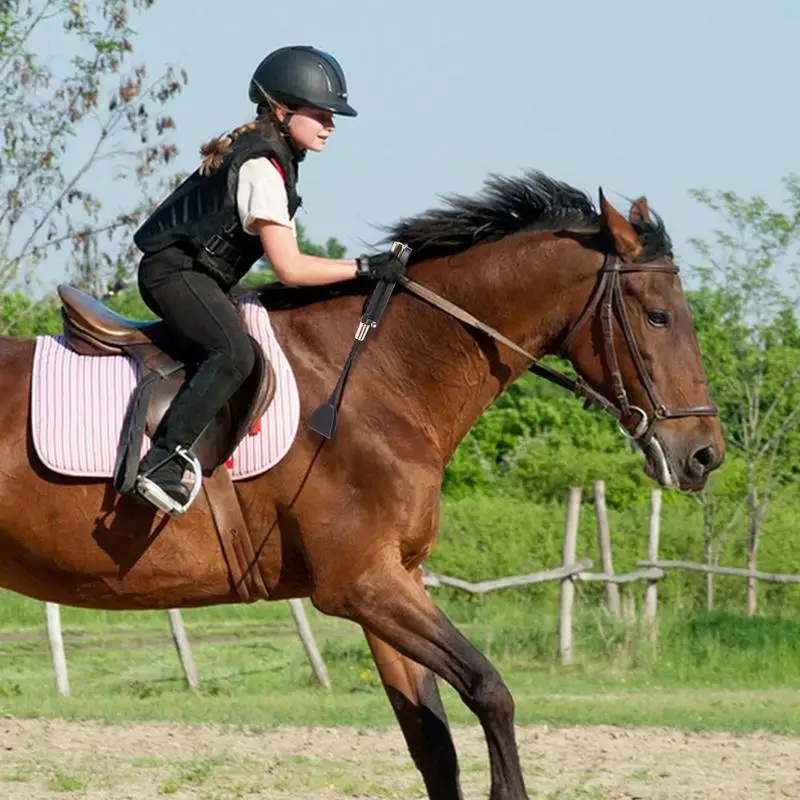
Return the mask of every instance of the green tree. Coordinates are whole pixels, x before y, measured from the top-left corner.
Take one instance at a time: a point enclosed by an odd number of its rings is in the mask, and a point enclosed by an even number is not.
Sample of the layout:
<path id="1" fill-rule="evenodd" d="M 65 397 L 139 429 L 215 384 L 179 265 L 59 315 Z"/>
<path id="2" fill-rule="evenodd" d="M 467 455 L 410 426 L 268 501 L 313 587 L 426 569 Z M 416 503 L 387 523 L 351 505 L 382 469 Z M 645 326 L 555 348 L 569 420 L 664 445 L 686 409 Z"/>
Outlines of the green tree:
<path id="1" fill-rule="evenodd" d="M 131 18 L 151 7 L 154 0 L 102 0 L 90 4 L 65 0 L 7 0 L 0 8 L 0 195 L 5 199 L 0 214 L 0 292 L 11 289 L 22 275 L 31 280 L 37 266 L 47 259 L 62 258 L 73 282 L 100 296 L 110 280 L 128 271 L 133 253 L 131 233 L 162 182 L 177 151 L 169 136 L 175 123 L 161 110 L 186 82 L 186 74 L 170 69 L 156 79 L 149 79 L 144 65 L 130 63 L 135 35 Z M 0 322 L 0 333 L 8 332 L 17 321 L 5 315 Z M 121 205 L 106 198 L 113 182 L 114 198 L 125 197 Z"/>
<path id="2" fill-rule="evenodd" d="M 612 502 L 624 503 L 629 489 L 646 485 L 641 470 L 641 457 L 633 452 L 611 416 L 595 410 L 585 411 L 581 402 L 562 389 L 528 374 L 510 387 L 480 418 L 458 448 L 445 472 L 444 489 L 450 496 L 460 496 L 479 490 L 519 491 L 532 499 L 544 501 L 563 497 L 570 485 L 589 483 L 597 479 L 609 479 L 609 473 L 619 467 L 620 477 L 626 469 L 636 473 L 631 483 L 625 478 L 627 489 L 616 494 Z M 589 452 L 598 454 L 598 458 L 590 462 L 583 457 Z M 558 368 L 571 372 L 569 364 L 559 363 Z"/>
<path id="3" fill-rule="evenodd" d="M 29 337 L 41 334 L 54 334 L 60 332 L 62 324 L 59 304 L 55 298 L 49 297 L 37 301 L 24 291 L 13 291 L 0 295 L 0 320 L 5 321 L 4 328 L 4 335 Z"/>
<path id="4" fill-rule="evenodd" d="M 747 567 L 755 569 L 762 529 L 775 487 L 796 475 L 800 441 L 795 427 L 800 409 L 800 353 L 797 317 L 797 247 L 800 242 L 800 181 L 793 175 L 784 181 L 786 191 L 785 210 L 772 209 L 761 197 L 742 198 L 730 191 L 714 193 L 698 190 L 691 193 L 697 201 L 719 214 L 725 227 L 715 231 L 711 242 L 693 240 L 704 262 L 694 270 L 702 288 L 694 297 L 695 317 L 712 392 L 720 406 L 729 446 L 743 463 L 745 486 L 743 499 L 747 533 Z M 706 525 L 715 516 L 713 492 L 720 478 L 715 477 L 700 502 L 705 503 Z M 756 581 L 748 582 L 747 605 L 750 615 L 756 611 Z M 711 540 L 717 536 L 709 529 Z"/>

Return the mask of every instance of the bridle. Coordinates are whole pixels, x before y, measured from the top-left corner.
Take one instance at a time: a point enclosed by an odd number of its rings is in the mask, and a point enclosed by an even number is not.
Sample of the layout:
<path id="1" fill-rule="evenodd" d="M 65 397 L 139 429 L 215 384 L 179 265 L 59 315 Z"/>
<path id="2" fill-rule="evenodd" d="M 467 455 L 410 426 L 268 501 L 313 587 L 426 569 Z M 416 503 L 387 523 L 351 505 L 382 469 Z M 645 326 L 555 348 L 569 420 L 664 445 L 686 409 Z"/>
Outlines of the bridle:
<path id="1" fill-rule="evenodd" d="M 622 422 L 635 413 L 642 417 L 633 432 L 629 434 L 643 449 L 653 443 L 660 452 L 661 447 L 653 435 L 654 426 L 663 420 L 693 417 L 718 416 L 718 410 L 713 404 L 670 408 L 662 400 L 643 358 L 633 333 L 620 288 L 620 279 L 623 274 L 649 272 L 678 273 L 678 267 L 648 263 L 623 263 L 616 254 L 607 254 L 599 274 L 599 279 L 585 308 L 568 332 L 558 351 L 562 357 L 577 334 L 599 311 L 606 357 L 609 366 L 614 397 L 609 399 L 593 389 L 581 378 L 573 378 L 537 363 L 537 358 L 493 328 L 431 290 L 407 277 L 402 277 L 399 283 L 412 293 L 462 322 L 482 332 L 533 362 L 529 371 L 573 392 L 576 396 L 584 400 L 584 407 L 597 406 Z M 615 314 L 638 376 L 652 406 L 651 415 L 640 407 L 630 403 L 619 366 L 613 323 Z"/>
<path id="2" fill-rule="evenodd" d="M 713 404 L 670 408 L 663 402 L 645 363 L 633 333 L 620 288 L 620 276 L 627 273 L 656 272 L 677 274 L 679 270 L 675 265 L 657 265 L 650 263 L 622 263 L 615 254 L 607 254 L 600 273 L 600 279 L 586 307 L 561 344 L 559 355 L 563 356 L 577 333 L 593 315 L 599 306 L 605 351 L 611 374 L 614 401 L 607 410 L 619 419 L 625 419 L 635 412 L 642 417 L 632 437 L 645 443 L 649 441 L 653 427 L 659 421 L 699 416 L 718 416 L 718 410 Z M 648 415 L 643 409 L 630 403 L 620 371 L 614 337 L 613 318 L 615 314 L 638 376 L 651 404 L 652 416 Z M 574 392 L 580 396 L 583 389 L 580 385 L 581 381 L 575 381 Z"/>

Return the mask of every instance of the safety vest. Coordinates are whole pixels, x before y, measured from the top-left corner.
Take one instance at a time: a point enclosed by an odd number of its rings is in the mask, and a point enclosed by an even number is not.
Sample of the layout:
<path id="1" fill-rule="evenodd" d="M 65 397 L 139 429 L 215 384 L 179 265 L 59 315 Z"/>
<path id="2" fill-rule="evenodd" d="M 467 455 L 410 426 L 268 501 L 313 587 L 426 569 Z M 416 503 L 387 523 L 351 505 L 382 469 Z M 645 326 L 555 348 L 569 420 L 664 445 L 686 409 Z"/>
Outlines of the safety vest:
<path id="1" fill-rule="evenodd" d="M 264 253 L 260 238 L 244 232 L 237 210 L 237 190 L 239 169 L 248 159 L 266 157 L 274 163 L 283 177 L 287 193 L 290 219 L 294 216 L 302 201 L 297 193 L 298 163 L 284 138 L 265 125 L 240 135 L 234 140 L 218 168 L 206 175 L 201 175 L 199 169 L 182 182 L 158 207 L 134 234 L 134 243 L 146 254 L 157 252 L 171 245 L 178 245 L 194 256 L 196 266 L 219 281 L 227 290 L 237 283 Z"/>

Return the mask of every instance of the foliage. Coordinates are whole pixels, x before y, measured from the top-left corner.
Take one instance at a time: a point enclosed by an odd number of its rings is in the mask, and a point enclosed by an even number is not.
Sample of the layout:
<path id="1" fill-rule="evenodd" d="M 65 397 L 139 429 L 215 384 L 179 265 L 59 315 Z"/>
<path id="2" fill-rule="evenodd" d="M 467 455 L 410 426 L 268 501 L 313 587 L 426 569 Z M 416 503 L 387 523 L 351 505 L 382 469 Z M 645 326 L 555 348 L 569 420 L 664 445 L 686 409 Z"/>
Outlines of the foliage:
<path id="1" fill-rule="evenodd" d="M 148 77 L 146 66 L 130 62 L 135 34 L 132 17 L 151 7 L 154 0 L 104 0 L 91 4 L 61 0 L 10 0 L 3 4 L 0 25 L 0 193 L 5 200 L 0 215 L 0 291 L 8 291 L 21 275 L 30 279 L 34 269 L 63 250 L 72 280 L 98 296 L 128 272 L 133 252 L 131 234 L 178 151 L 169 137 L 175 122 L 162 110 L 186 82 L 186 74 L 171 68 L 157 78 Z M 4 315 L 0 334 L 8 331 L 11 318 Z M 113 198 L 126 198 L 121 206 L 109 197 L 113 185 Z"/>
<path id="2" fill-rule="evenodd" d="M 709 385 L 723 411 L 729 448 L 738 453 L 744 466 L 745 484 L 737 502 L 730 507 L 729 521 L 744 509 L 748 529 L 747 565 L 755 569 L 763 528 L 776 487 L 796 481 L 800 442 L 797 423 L 800 418 L 800 330 L 797 319 L 800 231 L 800 181 L 795 175 L 785 179 L 785 211 L 772 208 L 760 197 L 742 198 L 730 191 L 719 192 L 693 191 L 694 198 L 721 216 L 725 227 L 714 232 L 713 242 L 694 241 L 704 263 L 694 268 L 702 289 L 694 299 L 699 321 L 699 340 L 706 357 Z M 706 513 L 707 558 L 713 562 L 721 538 L 725 535 Z M 755 583 L 751 584 L 747 602 L 751 614 L 756 610 Z M 714 503 L 713 486 L 701 498 L 701 502 Z"/>

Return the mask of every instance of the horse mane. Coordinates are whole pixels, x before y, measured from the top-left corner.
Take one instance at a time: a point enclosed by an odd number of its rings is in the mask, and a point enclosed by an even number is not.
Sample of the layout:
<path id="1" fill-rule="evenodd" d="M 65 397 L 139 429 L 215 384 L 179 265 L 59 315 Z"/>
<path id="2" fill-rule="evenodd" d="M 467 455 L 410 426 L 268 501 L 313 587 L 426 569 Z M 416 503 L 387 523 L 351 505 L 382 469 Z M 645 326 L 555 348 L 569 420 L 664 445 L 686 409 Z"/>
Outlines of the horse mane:
<path id="1" fill-rule="evenodd" d="M 497 241 L 513 234 L 525 232 L 559 232 L 575 229 L 588 233 L 600 233 L 601 217 L 588 194 L 535 170 L 529 170 L 519 177 L 506 177 L 494 174 L 488 177 L 481 192 L 475 196 L 451 195 L 443 197 L 444 206 L 402 219 L 393 225 L 381 229 L 387 234 L 381 242 L 401 241 L 413 248 L 409 265 L 430 259 L 454 256 L 476 245 Z M 313 287 L 287 287 L 275 282 L 258 288 L 262 301 L 269 308 L 287 308 L 345 295 L 364 294 L 371 290 L 371 281 L 349 281 L 341 284 Z M 671 253 L 671 242 L 660 217 L 652 212 L 653 221 L 637 221 L 633 223 L 643 247 L 642 259 L 651 260 Z"/>
<path id="2" fill-rule="evenodd" d="M 513 178 L 493 174 L 488 177 L 481 192 L 475 196 L 451 195 L 443 197 L 445 206 L 403 219 L 387 229 L 387 240 L 405 241 L 412 249 L 411 264 L 433 258 L 454 256 L 473 246 L 496 241 L 519 232 L 530 231 L 558 231 L 570 228 L 599 228 L 600 217 L 587 194 L 565 183 L 553 179 L 537 171 L 529 171 L 522 176 Z"/>

